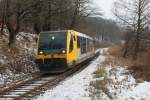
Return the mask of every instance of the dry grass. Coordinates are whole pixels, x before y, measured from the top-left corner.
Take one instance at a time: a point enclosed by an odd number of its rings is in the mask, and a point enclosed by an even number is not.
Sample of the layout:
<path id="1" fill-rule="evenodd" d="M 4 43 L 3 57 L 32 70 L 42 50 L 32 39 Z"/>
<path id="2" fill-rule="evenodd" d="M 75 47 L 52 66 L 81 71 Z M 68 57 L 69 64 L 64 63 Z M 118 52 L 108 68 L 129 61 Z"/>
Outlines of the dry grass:
<path id="1" fill-rule="evenodd" d="M 107 86 L 109 84 L 113 81 L 112 80 L 108 78 L 108 76 L 106 70 L 104 66 L 100 66 L 97 70 L 98 71 L 94 72 L 94 77 L 97 78 L 102 78 L 104 79 L 99 79 L 95 81 L 93 81 L 89 84 L 93 87 L 94 87 L 94 91 L 92 91 L 92 94 L 93 100 L 95 100 L 95 95 L 97 99 L 101 100 L 101 98 L 100 98 L 102 94 L 102 93 L 106 93 L 104 94 L 107 95 L 111 100 L 112 98 L 111 94 Z"/>
<path id="2" fill-rule="evenodd" d="M 107 89 L 107 84 L 109 84 L 109 81 L 112 81 L 110 80 L 106 77 L 102 80 L 98 80 L 90 83 L 91 86 L 94 87 L 95 91 L 93 93 L 94 96 L 97 94 L 97 98 L 102 96 L 99 96 L 103 93 L 105 93 L 105 95 L 107 95 L 111 100 L 112 98 L 111 93 L 110 92 L 108 88 Z M 92 99 L 95 100 L 94 98 Z"/>
<path id="3" fill-rule="evenodd" d="M 132 66 L 133 64 L 131 58 L 125 59 L 122 57 L 122 53 L 123 55 L 122 51 L 122 47 L 116 47 L 118 46 L 111 48 L 108 49 L 109 54 L 108 52 L 109 55 L 107 55 L 105 62 L 102 63 L 107 64 L 112 66 L 110 67 L 114 67 L 121 66 L 121 67 Z"/>
<path id="4" fill-rule="evenodd" d="M 133 75 L 137 78 L 143 79 L 145 81 L 150 81 L 150 52 L 143 52 L 145 53 L 140 53 L 138 59 L 135 61 L 133 61 L 133 66 L 130 66 L 129 69 L 133 70 Z"/>
<path id="5" fill-rule="evenodd" d="M 128 58 L 123 58 L 122 55 L 123 53 L 121 47 L 114 47 L 112 48 L 111 48 L 108 50 L 109 54 L 108 58 L 107 58 L 105 63 L 108 63 L 112 65 L 113 66 L 128 66 L 129 69 L 133 71 L 133 76 L 134 74 L 135 78 L 139 79 L 139 78 L 144 80 L 145 81 L 150 81 L 150 76 L 149 78 L 150 74 L 150 51 L 144 51 L 139 53 L 138 58 L 136 61 L 133 60 L 131 56 L 126 57 Z"/>
<path id="6" fill-rule="evenodd" d="M 94 73 L 94 76 L 95 78 L 106 77 L 107 74 L 104 68 L 103 67 L 99 67 Z"/>
<path id="7" fill-rule="evenodd" d="M 109 48 L 108 51 L 111 56 L 120 57 L 122 54 L 121 50 L 122 52 L 122 47 L 116 46 L 115 47 Z"/>

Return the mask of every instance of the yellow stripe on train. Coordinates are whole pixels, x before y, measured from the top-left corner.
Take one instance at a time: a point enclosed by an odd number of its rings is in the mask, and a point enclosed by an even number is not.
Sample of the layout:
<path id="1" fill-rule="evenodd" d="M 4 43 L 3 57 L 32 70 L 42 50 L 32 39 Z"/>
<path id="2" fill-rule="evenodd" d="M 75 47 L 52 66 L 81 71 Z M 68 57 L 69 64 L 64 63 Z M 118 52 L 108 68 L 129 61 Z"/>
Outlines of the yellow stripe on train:
<path id="1" fill-rule="evenodd" d="M 56 58 L 66 58 L 66 54 L 48 54 L 46 55 L 36 55 L 36 59 L 43 59 Z"/>

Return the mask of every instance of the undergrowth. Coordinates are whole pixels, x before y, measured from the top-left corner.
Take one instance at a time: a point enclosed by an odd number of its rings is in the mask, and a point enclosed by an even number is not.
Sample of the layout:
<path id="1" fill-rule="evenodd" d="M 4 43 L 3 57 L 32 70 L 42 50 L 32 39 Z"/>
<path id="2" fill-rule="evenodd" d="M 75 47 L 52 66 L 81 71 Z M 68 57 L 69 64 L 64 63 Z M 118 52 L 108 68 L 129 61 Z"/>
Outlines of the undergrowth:
<path id="1" fill-rule="evenodd" d="M 91 82 L 90 85 L 91 86 L 95 89 L 91 89 L 91 91 L 89 91 L 93 94 L 91 94 L 92 100 L 103 100 L 103 95 L 105 95 L 109 98 L 112 99 L 112 96 L 107 86 L 107 85 L 111 83 L 112 81 L 113 80 L 109 79 L 107 74 L 108 74 L 105 68 L 106 67 L 99 66 L 101 67 L 97 67 L 99 68 L 92 74 L 94 74 L 94 78 L 96 78 L 96 80 Z"/>
<path id="2" fill-rule="evenodd" d="M 110 48 L 108 51 L 110 56 L 110 60 L 111 62 L 109 63 L 114 63 L 119 64 L 119 65 L 124 67 L 125 66 L 130 70 L 132 71 L 133 76 L 137 79 L 142 79 L 144 81 L 150 81 L 150 76 L 149 78 L 150 74 L 150 51 L 148 50 L 146 50 L 139 52 L 137 59 L 138 60 L 133 60 L 131 55 L 130 55 L 125 58 L 122 57 L 123 51 L 121 47 L 112 47 L 114 48 Z"/>

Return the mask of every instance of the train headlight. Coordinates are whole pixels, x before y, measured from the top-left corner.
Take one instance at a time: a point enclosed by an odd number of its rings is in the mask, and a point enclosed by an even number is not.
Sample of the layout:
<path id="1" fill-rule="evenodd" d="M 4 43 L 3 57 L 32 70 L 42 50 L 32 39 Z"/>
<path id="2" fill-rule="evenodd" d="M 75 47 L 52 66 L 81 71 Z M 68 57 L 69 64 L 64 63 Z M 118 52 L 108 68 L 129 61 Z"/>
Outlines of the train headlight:
<path id="1" fill-rule="evenodd" d="M 41 51 L 38 53 L 43 54 L 43 52 Z"/>
<path id="2" fill-rule="evenodd" d="M 51 37 L 53 41 L 55 38 L 53 35 L 52 37 Z"/>
<path id="3" fill-rule="evenodd" d="M 62 50 L 62 53 L 66 53 L 66 51 L 64 50 Z"/>

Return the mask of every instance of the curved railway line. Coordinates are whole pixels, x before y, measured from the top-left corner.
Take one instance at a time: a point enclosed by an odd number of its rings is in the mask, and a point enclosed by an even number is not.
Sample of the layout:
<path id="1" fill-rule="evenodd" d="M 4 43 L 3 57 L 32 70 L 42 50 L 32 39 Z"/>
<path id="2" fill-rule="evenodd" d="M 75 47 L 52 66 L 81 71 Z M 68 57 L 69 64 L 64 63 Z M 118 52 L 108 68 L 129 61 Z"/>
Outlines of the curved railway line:
<path id="1" fill-rule="evenodd" d="M 82 63 L 71 69 L 70 69 L 67 71 L 63 73 L 57 74 L 46 75 L 44 74 L 40 74 L 36 76 L 31 79 L 26 80 L 9 87 L 1 91 L 0 92 L 0 100 L 28 100 L 33 99 L 36 95 L 41 93 L 43 89 L 46 90 L 50 88 L 51 88 L 57 84 L 61 81 L 70 76 L 75 74 L 75 73 L 83 70 L 89 63 L 91 59 L 91 58 L 89 59 L 85 62 Z"/>

